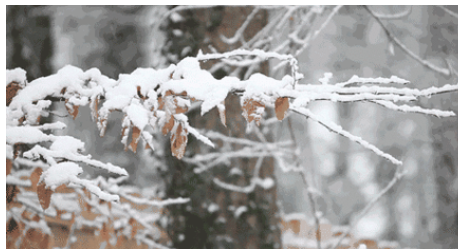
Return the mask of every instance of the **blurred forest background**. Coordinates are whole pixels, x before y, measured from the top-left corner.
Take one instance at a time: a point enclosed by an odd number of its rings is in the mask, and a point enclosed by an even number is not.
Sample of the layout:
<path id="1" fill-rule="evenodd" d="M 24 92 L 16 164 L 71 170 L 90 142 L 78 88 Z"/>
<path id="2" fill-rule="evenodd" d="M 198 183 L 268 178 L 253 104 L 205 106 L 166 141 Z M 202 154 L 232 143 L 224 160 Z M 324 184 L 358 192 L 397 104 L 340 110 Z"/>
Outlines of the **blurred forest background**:
<path id="1" fill-rule="evenodd" d="M 69 63 L 85 70 L 96 66 L 104 75 L 116 79 L 120 73 L 130 73 L 138 67 L 162 68 L 186 56 L 195 56 L 199 48 L 208 49 L 209 44 L 219 49 L 218 44 L 212 44 L 212 33 L 222 22 L 221 17 L 231 18 L 227 13 L 234 15 L 234 7 L 216 7 L 203 10 L 199 8 L 189 10 L 180 17 L 195 17 L 192 23 L 162 18 L 169 8 L 153 6 L 7 6 L 6 60 L 8 69 L 22 67 L 27 71 L 28 81 L 53 73 Z M 378 203 L 357 225 L 354 234 L 360 237 L 399 241 L 403 247 L 428 248 L 458 248 L 458 121 L 456 117 L 443 119 L 417 114 L 407 114 L 390 111 L 378 106 L 359 103 L 342 104 L 322 103 L 312 106 L 314 112 L 339 124 L 354 134 L 362 137 L 403 161 L 408 172 L 406 177 Z M 363 77 L 389 77 L 395 75 L 408 80 L 417 88 L 457 83 L 458 59 L 458 7 L 414 6 L 379 6 L 370 8 L 379 18 L 387 30 L 361 6 L 343 6 L 310 45 L 298 56 L 300 72 L 306 77 L 298 83 L 318 84 L 325 73 L 330 72 L 333 76 L 329 83 L 343 82 L 355 75 Z M 322 194 L 318 201 L 319 209 L 331 224 L 348 224 L 354 211 L 359 210 L 393 178 L 395 167 L 357 144 L 331 133 L 319 126 L 298 118 L 292 120 L 294 135 L 299 142 L 301 158 L 313 174 L 313 183 Z M 126 168 L 130 174 L 130 183 L 143 188 L 161 189 L 167 195 L 167 180 L 163 173 L 174 161 L 159 159 L 165 153 L 160 148 L 153 153 L 124 151 L 120 139 L 121 122 L 111 122 L 105 138 L 99 138 L 96 126 L 90 119 L 89 108 L 81 108 L 79 117 L 63 131 L 85 141 L 87 153 L 102 161 L 115 163 Z M 295 173 L 288 174 L 278 171 L 275 175 L 277 182 L 277 198 L 283 213 L 309 212 L 309 206 L 301 177 Z M 422 100 L 422 107 L 451 110 L 458 114 L 458 93 L 451 93 Z M 288 140 L 290 136 L 286 121 L 277 125 L 273 135 L 275 140 Z M 282 30 L 272 36 L 272 44 L 280 43 L 288 37 L 288 30 Z M 399 39 L 417 59 L 392 42 L 387 32 Z M 262 12 L 264 20 L 283 14 L 280 10 L 273 9 Z M 448 75 L 427 67 L 420 61 L 427 61 L 449 71 Z M 65 113 L 65 108 L 55 104 L 56 113 Z M 276 71 L 272 76 L 280 79 L 284 72 Z M 52 120 L 66 120 L 54 114 Z M 237 11 L 245 11 L 251 7 L 239 7 Z M 273 72 L 274 65 L 263 69 Z M 87 172 L 99 173 L 88 167 Z M 113 119 L 121 119 L 121 115 L 114 115 Z"/>

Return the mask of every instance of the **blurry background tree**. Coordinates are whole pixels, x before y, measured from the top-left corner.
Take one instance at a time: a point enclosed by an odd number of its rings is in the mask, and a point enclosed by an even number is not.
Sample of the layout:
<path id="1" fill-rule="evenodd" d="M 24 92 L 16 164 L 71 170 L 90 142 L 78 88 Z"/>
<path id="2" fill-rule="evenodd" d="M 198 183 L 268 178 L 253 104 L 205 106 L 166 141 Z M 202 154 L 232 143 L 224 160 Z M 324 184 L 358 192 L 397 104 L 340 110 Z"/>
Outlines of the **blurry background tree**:
<path id="1" fill-rule="evenodd" d="M 395 75 L 413 82 L 416 87 L 437 86 L 456 83 L 458 62 L 457 7 L 414 6 L 340 7 L 237 8 L 231 7 L 176 7 L 172 12 L 163 7 L 77 7 L 27 7 L 7 6 L 7 50 L 7 68 L 22 67 L 28 71 L 29 80 L 54 72 L 66 64 L 72 64 L 85 70 L 97 66 L 103 74 L 115 78 L 121 73 L 131 73 L 133 69 L 143 66 L 163 67 L 188 55 L 195 56 L 198 49 L 224 51 L 237 48 L 258 48 L 296 55 L 306 83 L 318 83 L 326 72 L 332 72 L 333 76 L 328 83 L 342 82 L 354 75 L 365 77 L 388 77 Z M 405 162 L 408 172 L 405 180 L 388 194 L 356 225 L 355 234 L 362 237 L 396 240 L 403 246 L 425 248 L 458 248 L 458 135 L 456 118 L 442 119 L 415 114 L 402 114 L 364 103 L 335 104 L 331 103 L 313 104 L 312 109 Z M 248 247 L 248 240 L 236 236 L 258 237 L 253 246 L 269 245 L 273 247 L 279 240 L 279 230 L 260 235 L 267 225 L 276 223 L 276 189 L 258 190 L 252 194 L 232 194 L 212 184 L 213 176 L 219 176 L 223 182 L 234 182 L 239 185 L 248 185 L 245 176 L 239 181 L 224 178 L 228 173 L 226 167 L 216 167 L 211 171 L 189 177 L 183 177 L 191 168 L 173 159 L 164 159 L 163 155 L 169 150 L 155 151 L 154 155 L 135 156 L 132 152 L 123 152 L 119 139 L 120 122 L 108 122 L 118 127 L 109 127 L 105 137 L 100 139 L 95 125 L 89 125 L 89 109 L 83 110 L 79 118 L 66 131 L 86 142 L 87 151 L 102 161 L 111 161 L 125 167 L 132 176 L 131 181 L 143 187 L 159 184 L 167 196 L 183 195 L 212 200 L 221 209 L 214 214 L 206 211 L 212 205 L 211 200 L 201 208 L 202 201 L 193 201 L 190 206 L 175 206 L 169 210 L 171 216 L 184 215 L 185 219 L 178 221 L 169 220 L 172 238 L 178 248 L 190 242 L 195 248 L 210 247 Z M 274 132 L 275 140 L 290 140 L 292 130 L 298 142 L 301 160 L 311 174 L 309 181 L 322 195 L 316 198 L 319 209 L 332 224 L 348 224 L 353 218 L 354 211 L 359 210 L 393 178 L 394 168 L 368 151 L 313 124 L 291 117 L 291 121 L 279 123 Z M 286 213 L 310 211 L 303 180 L 298 174 L 276 174 L 280 201 Z M 241 222 L 227 220 L 227 226 L 218 226 L 218 216 L 228 218 L 231 203 L 238 202 L 236 207 L 256 198 L 271 198 L 264 210 L 253 208 Z M 425 100 L 423 106 L 458 111 L 457 93 L 450 93 L 433 100 Z M 236 73 L 246 78 L 257 69 L 282 78 L 285 68 L 271 63 L 268 70 L 265 64 L 255 63 Z M 242 39 L 232 43 L 219 35 L 231 38 L 246 18 L 254 18 Z M 232 68 L 219 63 L 205 65 L 212 68 L 216 78 L 220 78 L 232 72 Z M 244 133 L 245 127 L 231 127 L 231 105 L 226 103 L 228 110 L 228 127 L 234 137 Z M 195 124 L 199 127 L 221 126 L 215 117 L 208 123 L 196 116 Z M 250 229 L 249 217 L 252 213 L 261 226 Z M 258 30 L 265 31 L 266 40 L 255 36 Z M 271 175 L 273 166 L 266 166 L 262 174 Z M 158 21 L 165 25 L 163 34 L 157 28 Z M 54 50 L 51 71 L 49 60 L 50 50 Z M 195 153 L 202 149 L 190 142 Z M 253 35 L 258 42 L 249 42 Z M 263 221 L 261 216 L 268 213 L 267 219 Z M 247 170 L 253 162 L 246 162 Z M 232 110 L 239 115 L 242 110 Z M 113 119 L 122 118 L 114 114 Z M 239 124 L 245 121 L 233 120 Z M 190 225 L 200 223 L 199 227 Z"/>

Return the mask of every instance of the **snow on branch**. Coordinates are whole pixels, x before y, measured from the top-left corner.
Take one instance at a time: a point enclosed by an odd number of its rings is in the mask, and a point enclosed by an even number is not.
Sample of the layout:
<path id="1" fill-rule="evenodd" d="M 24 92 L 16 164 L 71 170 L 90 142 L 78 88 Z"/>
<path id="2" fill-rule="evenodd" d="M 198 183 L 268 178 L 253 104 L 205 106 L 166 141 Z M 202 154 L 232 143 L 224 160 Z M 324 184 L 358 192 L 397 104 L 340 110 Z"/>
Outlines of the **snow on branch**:
<path id="1" fill-rule="evenodd" d="M 121 74 L 117 81 L 102 75 L 98 69 L 90 69 L 85 72 L 73 66 L 66 66 L 54 75 L 37 79 L 26 85 L 20 84 L 9 93 L 10 102 L 7 108 L 7 144 L 15 151 L 18 144 L 37 144 L 31 150 L 24 152 L 24 157 L 34 159 L 43 157 L 49 166 L 41 179 L 53 189 L 63 183 L 72 183 L 81 185 L 105 200 L 117 200 L 117 196 L 109 194 L 90 181 L 76 178 L 82 171 L 76 163 L 80 162 L 121 175 L 128 175 L 125 170 L 109 163 L 103 163 L 81 154 L 84 149 L 84 143 L 72 137 L 48 135 L 41 131 L 48 129 L 63 129 L 64 125 L 60 123 L 37 125 L 39 118 L 47 115 L 52 100 L 63 99 L 70 115 L 77 118 L 79 106 L 89 104 L 94 118 L 103 136 L 111 111 L 119 111 L 124 113 L 122 128 L 122 140 L 126 148 L 136 151 L 138 143 L 142 140 L 146 146 L 152 148 L 154 136 L 152 132 L 170 134 L 172 153 L 178 158 L 197 165 L 194 172 L 199 173 L 234 158 L 274 157 L 279 161 L 292 153 L 287 143 L 264 143 L 232 138 L 213 132 L 201 133 L 189 124 L 186 114 L 191 107 L 201 104 L 201 116 L 216 107 L 220 115 L 221 121 L 225 125 L 225 100 L 230 92 L 240 94 L 243 114 L 248 123 L 261 124 L 265 108 L 274 107 L 277 119 L 282 121 L 290 111 L 306 116 L 331 131 L 348 138 L 395 164 L 400 165 L 400 161 L 359 137 L 351 134 L 336 124 L 324 120 L 307 109 L 309 103 L 315 101 L 351 102 L 360 101 L 368 101 L 396 111 L 421 113 L 442 117 L 454 116 L 453 112 L 433 109 L 429 110 L 413 105 L 394 105 L 397 101 L 410 102 L 425 97 L 458 90 L 458 85 L 448 85 L 420 90 L 415 88 L 397 87 L 407 85 L 408 81 L 395 76 L 388 78 L 362 78 L 355 76 L 345 82 L 332 85 L 326 80 L 322 80 L 322 84 L 297 84 L 303 76 L 298 72 L 297 61 L 293 56 L 256 49 L 252 51 L 239 49 L 227 53 L 205 54 L 201 52 L 195 57 L 188 57 L 176 64 L 164 69 L 139 68 L 130 74 Z M 280 81 L 258 73 L 244 80 L 231 76 L 219 80 L 214 78 L 209 72 L 200 68 L 199 61 L 230 58 L 239 61 L 258 59 L 264 60 L 273 58 L 290 63 L 292 67 L 291 75 L 285 75 Z M 191 157 L 184 157 L 189 132 L 208 146 L 215 147 L 211 139 L 218 139 L 225 143 L 234 143 L 245 145 L 241 150 L 222 153 L 216 152 Z M 24 81 L 24 72 L 20 70 L 7 70 L 7 80 Z M 141 200 L 155 206 L 184 203 L 186 199 L 158 202 Z M 248 191 L 255 185 L 262 185 L 266 182 L 255 178 L 247 188 L 238 189 L 242 192 Z M 53 172 L 63 172 L 65 166 L 68 171 L 61 175 L 63 179 L 54 179 Z M 215 184 L 229 188 L 233 187 L 215 179 Z M 53 142 L 49 148 L 42 147 L 41 142 Z M 70 161 L 64 164 L 61 159 Z"/>
<path id="2" fill-rule="evenodd" d="M 165 69 L 139 68 L 131 74 L 122 74 L 117 81 L 104 76 L 96 69 L 91 69 L 85 72 L 72 66 L 66 66 L 55 75 L 37 79 L 18 91 L 8 108 L 10 124 L 29 122 L 29 117 L 39 117 L 50 106 L 38 103 L 50 96 L 65 99 L 70 114 L 76 118 L 79 105 L 91 104 L 94 117 L 103 136 L 109 114 L 113 111 L 122 111 L 125 115 L 123 126 L 123 143 L 135 152 L 139 140 L 143 140 L 147 147 L 152 147 L 154 137 L 149 130 L 161 130 L 163 134 L 171 134 L 172 150 L 178 158 L 183 157 L 187 141 L 186 137 L 190 133 L 209 146 L 214 146 L 210 139 L 199 133 L 189 125 L 186 113 L 193 103 L 201 103 L 202 115 L 217 106 L 222 121 L 225 125 L 225 110 L 224 101 L 230 92 L 235 92 L 241 95 L 243 114 L 247 121 L 259 124 L 266 107 L 275 106 L 277 118 L 281 120 L 291 110 L 307 116 L 329 129 L 351 139 L 396 164 L 400 162 L 358 137 L 352 135 L 336 125 L 323 121 L 306 109 L 309 102 L 325 100 L 341 102 L 370 101 L 391 109 L 406 112 L 415 112 L 440 116 L 453 116 L 452 112 L 436 110 L 424 110 L 419 107 L 403 105 L 397 106 L 393 102 L 404 101 L 413 101 L 421 97 L 458 90 L 458 85 L 446 85 L 439 88 L 433 87 L 422 90 L 410 88 L 398 88 L 390 85 L 406 85 L 408 81 L 394 76 L 387 78 L 361 78 L 355 75 L 348 81 L 334 85 L 326 84 L 295 84 L 302 76 L 295 66 L 291 76 L 287 75 L 279 81 L 261 74 L 254 74 L 245 81 L 235 77 L 226 77 L 220 80 L 215 79 L 209 72 L 201 69 L 198 61 L 214 59 L 236 58 L 241 61 L 248 56 L 264 60 L 274 58 L 285 61 L 297 66 L 297 60 L 292 56 L 257 49 L 252 51 L 240 49 L 225 53 L 204 54 L 200 51 L 196 58 L 189 57 Z M 7 126 L 11 135 L 7 136 L 7 143 L 13 144 L 19 141 L 31 143 L 47 140 L 52 142 L 56 138 L 30 126 Z M 120 174 L 126 173 L 111 164 L 101 163 L 75 153 L 46 151 L 43 147 L 40 152 L 74 161 L 82 162 Z M 29 129 L 27 138 L 20 138 L 21 129 Z M 64 128 L 60 125 L 56 124 L 45 128 Z M 254 151 L 240 151 L 236 153 L 246 154 Z M 257 154 L 265 153 L 258 150 Z M 209 165 L 215 165 L 215 160 Z M 195 158 L 189 160 L 194 161 L 199 159 Z"/>
<path id="3" fill-rule="evenodd" d="M 347 138 L 355 142 L 372 151 L 379 156 L 384 158 L 396 165 L 402 165 L 402 162 L 390 155 L 382 151 L 375 146 L 364 140 L 360 137 L 353 135 L 347 131 L 346 131 L 340 126 L 332 122 L 325 121 L 313 113 L 309 109 L 304 108 L 293 109 L 293 111 L 304 116 L 309 118 L 318 123 L 329 130 Z"/>

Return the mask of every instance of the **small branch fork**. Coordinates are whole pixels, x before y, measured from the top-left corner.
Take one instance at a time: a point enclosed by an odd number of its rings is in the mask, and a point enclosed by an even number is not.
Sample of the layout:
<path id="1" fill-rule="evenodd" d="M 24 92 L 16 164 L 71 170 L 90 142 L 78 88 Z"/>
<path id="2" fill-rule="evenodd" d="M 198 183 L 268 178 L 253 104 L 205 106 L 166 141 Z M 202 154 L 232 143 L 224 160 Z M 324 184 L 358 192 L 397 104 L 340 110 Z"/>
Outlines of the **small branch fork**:
<path id="1" fill-rule="evenodd" d="M 391 41 L 395 44 L 409 56 L 424 66 L 438 73 L 448 77 L 451 76 L 451 72 L 449 69 L 440 67 L 432 63 L 421 58 L 416 54 L 405 46 L 401 41 L 392 34 L 381 20 L 379 16 L 372 11 L 367 5 L 363 6 L 367 11 L 376 21 L 381 26 L 385 33 Z"/>
<path id="2" fill-rule="evenodd" d="M 331 248 L 333 249 L 337 249 L 337 248 L 342 242 L 345 237 L 349 235 L 349 234 L 363 217 L 367 214 L 384 195 L 389 191 L 404 177 L 405 173 L 406 172 L 402 170 L 402 167 L 398 167 L 395 173 L 394 177 L 385 188 L 376 195 L 359 213 L 352 221 L 347 231 L 341 235 L 337 241 Z"/>

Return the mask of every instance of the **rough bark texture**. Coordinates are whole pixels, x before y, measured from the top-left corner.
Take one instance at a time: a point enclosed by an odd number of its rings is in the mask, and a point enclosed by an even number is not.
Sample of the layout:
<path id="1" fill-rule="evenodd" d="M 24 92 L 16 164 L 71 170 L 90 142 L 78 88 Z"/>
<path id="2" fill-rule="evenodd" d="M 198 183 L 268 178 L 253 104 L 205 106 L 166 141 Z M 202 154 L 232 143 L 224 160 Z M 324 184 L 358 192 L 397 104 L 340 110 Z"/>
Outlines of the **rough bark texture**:
<path id="1" fill-rule="evenodd" d="M 247 194 L 228 191 L 216 186 L 213 182 L 213 177 L 234 185 L 245 186 L 250 184 L 256 159 L 237 159 L 217 166 L 206 172 L 199 174 L 193 172 L 194 165 L 189 165 L 170 156 L 167 174 L 168 178 L 166 195 L 170 197 L 187 196 L 192 197 L 189 205 L 176 205 L 169 207 L 168 230 L 175 248 L 280 248 L 281 243 L 276 202 L 276 187 L 266 190 L 258 187 L 251 193 Z M 217 7 L 213 8 L 181 12 L 186 21 L 178 23 L 170 23 L 167 27 L 169 42 L 164 52 L 176 54 L 174 58 L 169 56 L 172 62 L 187 55 L 195 55 L 199 49 L 209 53 L 208 45 L 210 44 L 219 52 L 229 51 L 234 48 L 227 45 L 220 40 L 220 34 L 231 37 L 242 23 L 250 12 L 252 8 L 234 7 Z M 217 130 L 229 136 L 255 138 L 246 134 L 246 122 L 242 115 L 242 111 L 239 97 L 231 94 L 226 100 L 226 112 L 227 128 L 221 124 L 217 110 L 212 110 L 203 117 L 200 116 L 200 109 L 189 115 L 191 125 L 202 129 Z M 255 32 L 265 25 L 268 13 L 260 12 L 247 29 L 246 38 L 253 36 Z M 210 151 L 209 147 L 189 136 L 187 156 L 199 153 L 205 153 Z M 274 165 L 271 159 L 265 158 L 260 173 L 261 178 L 270 177 L 274 179 Z M 230 176 L 229 171 L 233 168 L 239 168 L 244 174 Z M 236 217 L 234 212 L 241 206 L 246 206 L 247 211 Z M 180 29 L 184 34 L 179 37 L 174 37 L 172 29 Z M 222 70 L 215 73 L 215 77 L 222 78 L 226 73 Z M 188 53 L 182 54 L 182 49 L 189 45 L 192 50 Z M 213 203 L 220 207 L 216 212 L 209 208 Z M 267 65 L 261 65 L 261 71 L 267 74 Z M 201 64 L 205 68 L 209 68 L 213 62 Z M 241 149 L 230 145 L 227 150 Z M 224 144 L 217 144 L 218 148 Z"/>

